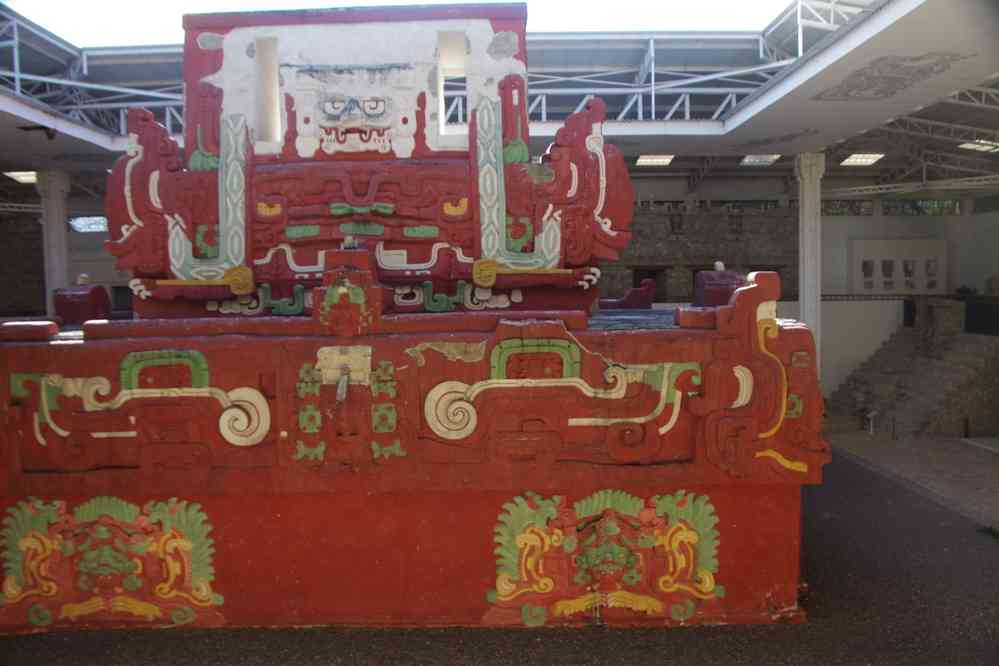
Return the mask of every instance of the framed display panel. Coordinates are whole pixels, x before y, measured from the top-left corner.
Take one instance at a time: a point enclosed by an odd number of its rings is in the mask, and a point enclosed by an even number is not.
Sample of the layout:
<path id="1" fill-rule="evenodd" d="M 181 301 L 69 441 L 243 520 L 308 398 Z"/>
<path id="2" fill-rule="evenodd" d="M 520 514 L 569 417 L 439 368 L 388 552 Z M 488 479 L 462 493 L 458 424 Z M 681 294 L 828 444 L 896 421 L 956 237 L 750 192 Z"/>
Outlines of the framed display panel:
<path id="1" fill-rule="evenodd" d="M 908 239 L 887 240 L 850 240 L 850 290 L 852 294 L 943 294 L 947 292 L 947 245 L 945 240 Z"/>

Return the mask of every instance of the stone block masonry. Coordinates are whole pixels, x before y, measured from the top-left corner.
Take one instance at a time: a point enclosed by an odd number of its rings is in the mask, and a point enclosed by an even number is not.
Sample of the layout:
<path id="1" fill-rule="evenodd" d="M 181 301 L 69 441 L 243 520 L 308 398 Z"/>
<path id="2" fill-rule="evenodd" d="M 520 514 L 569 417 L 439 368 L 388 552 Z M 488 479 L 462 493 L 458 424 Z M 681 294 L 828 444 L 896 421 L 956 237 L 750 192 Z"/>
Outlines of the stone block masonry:
<path id="1" fill-rule="evenodd" d="M 731 213 L 722 209 L 699 210 L 689 213 L 636 210 L 632 229 L 634 238 L 630 246 L 623 251 L 621 260 L 602 264 L 601 293 L 608 296 L 618 296 L 645 278 L 651 277 L 657 281 L 656 301 L 689 301 L 693 294 L 693 276 L 697 271 L 710 268 L 715 260 L 723 260 L 729 269 L 744 272 L 766 269 L 780 273 L 784 300 L 797 298 L 798 272 L 798 236 L 796 210 L 786 208 L 751 214 Z"/>
<path id="2" fill-rule="evenodd" d="M 4 219 L 3 225 L 7 241 L 0 246 L 0 316 L 44 315 L 45 292 L 42 229 L 37 220 L 28 216 Z"/>

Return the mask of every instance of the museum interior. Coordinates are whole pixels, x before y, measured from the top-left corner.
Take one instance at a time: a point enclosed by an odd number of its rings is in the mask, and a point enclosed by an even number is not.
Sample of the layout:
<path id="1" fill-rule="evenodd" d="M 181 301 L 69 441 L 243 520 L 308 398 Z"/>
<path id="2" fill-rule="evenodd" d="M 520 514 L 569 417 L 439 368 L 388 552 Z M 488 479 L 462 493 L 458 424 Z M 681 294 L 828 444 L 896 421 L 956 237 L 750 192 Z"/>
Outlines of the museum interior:
<path id="1" fill-rule="evenodd" d="M 635 190 L 633 240 L 617 260 L 600 263 L 599 294 L 616 300 L 643 286 L 654 310 L 692 301 L 697 275 L 721 262 L 732 272 L 775 271 L 782 278 L 778 317 L 804 320 L 817 338 L 827 430 L 898 441 L 915 436 L 952 438 L 999 451 L 999 232 L 999 11 L 992 2 L 937 0 L 794 0 L 763 31 L 526 33 L 530 155 L 542 156 L 566 118 L 599 97 L 607 106 L 606 141 L 621 149 Z M 0 318 L 54 316 L 53 291 L 77 285 L 79 277 L 106 290 L 112 319 L 131 319 L 136 291 L 103 246 L 109 237 L 105 201 L 112 165 L 129 150 L 128 111 L 145 107 L 176 141 L 184 142 L 186 112 L 182 45 L 79 47 L 0 4 L 0 224 L 6 236 L 0 250 Z M 462 60 L 443 63 L 439 115 L 442 134 L 468 137 L 470 103 Z M 805 193 L 818 191 L 821 205 L 801 205 Z M 864 440 L 842 446 L 863 456 Z M 905 451 L 888 464 L 905 467 Z"/>

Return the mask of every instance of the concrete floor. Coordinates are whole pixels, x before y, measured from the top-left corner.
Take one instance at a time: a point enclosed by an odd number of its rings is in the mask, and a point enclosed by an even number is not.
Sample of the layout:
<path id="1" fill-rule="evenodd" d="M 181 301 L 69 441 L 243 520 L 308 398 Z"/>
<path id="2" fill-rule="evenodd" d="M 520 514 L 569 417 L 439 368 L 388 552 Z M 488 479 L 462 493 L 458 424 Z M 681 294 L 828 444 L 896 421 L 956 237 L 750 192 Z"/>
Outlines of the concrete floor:
<path id="1" fill-rule="evenodd" d="M 988 445 L 996 440 L 984 439 L 972 441 L 945 437 L 910 437 L 893 439 L 887 434 L 872 435 L 854 429 L 828 433 L 826 437 L 836 452 L 847 455 L 856 461 L 911 487 L 914 490 L 958 512 L 981 525 L 999 529 L 999 446 L 992 450 Z"/>
<path id="2" fill-rule="evenodd" d="M 812 664 L 999 665 L 999 537 L 950 507 L 915 491 L 920 488 L 877 472 L 849 455 L 839 455 L 827 469 L 825 485 L 805 490 L 803 565 L 810 592 L 802 602 L 810 614 L 808 624 L 746 627 L 710 627 L 670 630 L 610 630 L 598 627 L 581 630 L 361 630 L 324 628 L 289 630 L 181 630 L 68 633 L 0 638 L 0 664 L 185 664 L 284 664 L 289 665 L 389 663 L 447 664 Z"/>

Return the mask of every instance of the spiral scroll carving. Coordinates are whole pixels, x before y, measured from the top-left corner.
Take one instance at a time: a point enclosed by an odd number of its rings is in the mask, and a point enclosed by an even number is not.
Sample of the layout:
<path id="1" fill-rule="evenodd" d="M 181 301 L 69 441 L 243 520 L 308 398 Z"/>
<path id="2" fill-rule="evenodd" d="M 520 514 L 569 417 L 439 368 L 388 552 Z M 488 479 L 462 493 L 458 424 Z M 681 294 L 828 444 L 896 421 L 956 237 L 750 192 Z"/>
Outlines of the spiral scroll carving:
<path id="1" fill-rule="evenodd" d="M 473 433 L 477 425 L 477 412 L 473 404 L 467 400 L 466 395 L 469 385 L 458 381 L 446 381 L 434 387 L 426 396 L 424 406 L 425 418 L 432 431 L 437 435 L 445 439 L 455 440 L 462 439 Z"/>
<path id="2" fill-rule="evenodd" d="M 223 411 L 219 418 L 219 430 L 226 441 L 235 446 L 246 447 L 253 446 L 260 443 L 268 433 L 270 425 L 270 414 L 267 402 L 263 395 L 255 389 L 247 387 L 240 387 L 229 392 L 228 397 L 231 402 Z"/>

